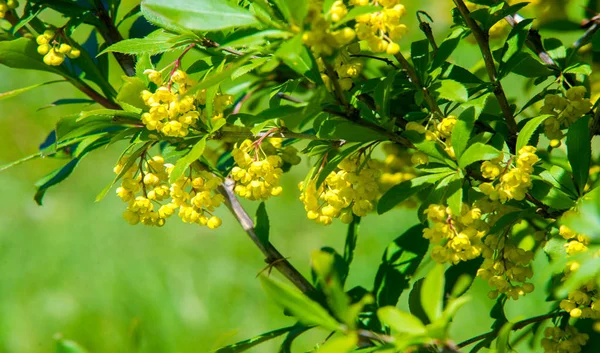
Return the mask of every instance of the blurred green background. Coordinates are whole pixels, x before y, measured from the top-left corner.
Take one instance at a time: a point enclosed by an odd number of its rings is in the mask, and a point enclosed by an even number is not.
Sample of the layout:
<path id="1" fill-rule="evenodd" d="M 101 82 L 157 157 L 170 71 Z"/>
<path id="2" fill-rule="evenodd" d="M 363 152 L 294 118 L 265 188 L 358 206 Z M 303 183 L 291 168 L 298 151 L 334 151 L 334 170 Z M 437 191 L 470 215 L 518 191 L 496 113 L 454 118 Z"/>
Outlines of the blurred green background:
<path id="1" fill-rule="evenodd" d="M 78 341 L 91 352 L 207 352 L 214 348 L 295 323 L 264 295 L 256 276 L 265 266 L 261 255 L 232 217 L 222 210 L 223 227 L 215 231 L 171 220 L 164 229 L 129 225 L 120 218 L 125 205 L 111 194 L 98 204 L 94 202 L 95 196 L 113 177 L 112 168 L 123 146 L 117 145 L 88 155 L 68 180 L 48 192 L 42 208 L 33 202 L 34 181 L 65 162 L 49 158 L 36 160 L 0 173 L 0 352 L 45 353 L 54 351 L 54 334 Z M 0 165 L 34 153 L 61 115 L 78 111 L 81 106 L 64 106 L 37 110 L 60 98 L 84 98 L 65 82 L 38 89 L 0 103 Z M 326 228 L 307 220 L 298 197 L 297 183 L 303 179 L 309 163 L 304 162 L 283 178 L 284 195 L 266 202 L 271 218 L 271 240 L 303 274 L 309 274 L 310 251 L 327 245 L 342 251 L 346 227 L 338 223 Z M 383 216 L 370 215 L 362 221 L 358 246 L 347 288 L 360 285 L 370 289 L 382 254 L 387 244 L 416 222 L 415 210 L 396 210 Z M 458 315 L 453 330 L 458 341 L 489 330 L 490 321 L 486 314 L 494 303 L 487 298 L 488 285 L 477 279 L 472 289 L 473 299 Z M 406 22 L 412 30 L 403 43 L 407 50 L 411 39 L 422 39 L 414 14 L 416 10 L 426 10 L 433 17 L 436 36 L 440 42 L 449 29 L 451 0 L 414 1 L 402 1 L 408 8 Z M 52 74 L 12 70 L 0 66 L 0 93 L 56 78 Z M 506 310 L 510 320 L 546 313 L 549 306 L 541 290 L 517 302 L 509 302 Z M 456 61 L 469 67 L 478 61 L 478 48 L 464 42 Z M 298 352 L 308 350 L 327 333 L 316 332 L 298 340 Z M 535 268 L 538 288 L 542 288 L 547 277 L 544 273 L 545 257 L 540 256 Z M 573 2 L 569 9 L 570 19 L 581 21 L 583 1 Z M 511 94 L 516 95 L 524 85 L 521 79 L 511 79 Z M 266 344 L 249 352 L 276 352 L 276 344 Z M 257 203 L 245 203 L 250 213 L 254 213 Z M 133 2 L 128 0 L 120 13 L 127 13 Z M 118 86 L 121 74 L 115 72 L 111 80 Z M 579 33 L 565 33 L 561 37 L 576 38 Z M 406 292 L 401 299 L 401 305 L 406 306 Z"/>

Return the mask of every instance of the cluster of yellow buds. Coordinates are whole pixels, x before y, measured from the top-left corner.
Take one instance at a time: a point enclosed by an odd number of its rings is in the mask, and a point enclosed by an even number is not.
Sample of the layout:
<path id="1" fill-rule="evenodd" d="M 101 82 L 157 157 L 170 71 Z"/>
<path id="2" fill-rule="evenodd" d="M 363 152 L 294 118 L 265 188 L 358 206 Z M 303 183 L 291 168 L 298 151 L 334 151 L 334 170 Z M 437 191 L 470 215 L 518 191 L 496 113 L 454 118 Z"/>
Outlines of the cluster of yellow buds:
<path id="1" fill-rule="evenodd" d="M 426 139 L 430 141 L 437 141 L 450 157 L 454 159 L 455 155 L 451 140 L 452 132 L 458 120 L 455 115 L 449 115 L 442 119 L 436 124 L 429 124 L 428 128 L 427 128 L 416 122 L 408 122 L 404 130 L 411 131 L 415 131 L 421 134 L 424 134 Z M 415 162 L 420 161 L 422 162 L 417 164 L 427 164 L 427 156 L 423 154 L 415 156 Z"/>
<path id="2" fill-rule="evenodd" d="M 534 255 L 532 251 L 527 251 L 511 244 L 508 244 L 505 236 L 489 235 L 484 239 L 484 246 L 482 254 L 484 260 L 477 274 L 480 278 L 487 281 L 490 286 L 494 289 L 487 294 L 490 298 L 495 299 L 500 293 L 505 294 L 511 299 L 516 300 L 534 290 L 534 284 L 525 282 L 533 277 L 533 273 L 531 265 Z M 514 285 L 519 281 L 522 285 Z"/>
<path id="3" fill-rule="evenodd" d="M 3 1 L 5 0 L 0 0 L 0 19 L 4 18 L 5 17 L 7 12 L 11 10 L 16 9 L 19 5 L 18 1 L 16 0 L 11 0 Z"/>
<path id="4" fill-rule="evenodd" d="M 560 301 L 560 308 L 568 312 L 572 318 L 585 318 L 600 319 L 600 291 L 594 278 L 576 290 L 570 292 L 567 299 Z M 564 246 L 568 255 L 571 256 L 588 251 L 589 237 L 583 234 L 576 233 L 576 232 L 564 225 L 559 226 L 559 233 L 567 242 Z M 578 270 L 580 265 L 575 261 L 569 261 L 565 270 L 563 280 L 566 280 L 570 274 Z"/>
<path id="5" fill-rule="evenodd" d="M 334 69 L 341 89 L 345 91 L 350 90 L 353 85 L 353 79 L 357 77 L 362 72 L 364 64 L 361 60 L 354 58 L 350 58 L 348 54 L 342 51 L 336 58 L 334 62 Z M 333 91 L 333 86 L 330 78 L 327 74 L 322 58 L 318 58 L 317 62 L 319 70 L 321 73 L 321 77 L 326 87 L 329 91 Z"/>
<path id="6" fill-rule="evenodd" d="M 509 200 L 523 200 L 527 192 L 532 186 L 531 176 L 534 164 L 538 162 L 539 158 L 536 154 L 536 147 L 532 146 L 524 146 L 518 152 L 515 158 L 512 159 L 504 166 L 500 164 L 502 160 L 498 159 L 482 163 L 481 171 L 485 178 L 494 180 L 494 182 L 487 182 L 479 185 L 480 191 L 486 195 L 492 200 L 499 200 L 503 203 Z M 514 166 L 511 165 L 513 159 L 516 161 Z M 498 181 L 494 187 L 493 183 L 496 181 Z"/>
<path id="7" fill-rule="evenodd" d="M 424 160 L 417 154 L 423 154 L 419 152 L 413 152 L 392 143 L 383 144 L 383 151 L 385 154 L 385 158 L 378 168 L 383 171 L 378 181 L 382 192 L 385 192 L 395 185 L 412 179 L 417 176 L 417 171 L 414 167 Z"/>
<path id="8" fill-rule="evenodd" d="M 435 204 L 431 204 L 424 212 L 431 223 L 430 227 L 424 229 L 423 236 L 434 244 L 436 244 L 431 251 L 431 256 L 436 262 L 443 263 L 450 262 L 454 264 L 476 258 L 480 256 L 483 248 L 482 238 L 487 234 L 489 227 L 482 218 L 482 214 L 481 209 L 463 204 L 462 210 L 460 215 L 453 215 L 451 209 L 443 205 Z"/>
<path id="9" fill-rule="evenodd" d="M 568 324 L 564 329 L 564 330 L 558 327 L 549 327 L 545 329 L 544 334 L 545 338 L 542 339 L 541 344 L 545 353 L 577 353 L 581 352 L 581 347 L 585 345 L 589 339 L 589 335 L 584 333 L 580 333 L 576 328 Z"/>
<path id="10" fill-rule="evenodd" d="M 220 119 L 224 119 L 224 112 L 227 107 L 231 106 L 234 102 L 234 97 L 231 95 L 217 92 L 213 100 L 212 113 L 210 117 L 207 116 L 208 112 L 206 108 L 202 110 L 202 118 L 206 120 L 209 119 L 214 122 Z M 206 89 L 204 89 L 199 92 L 197 96 L 197 100 L 200 105 L 206 106 Z"/>
<path id="11" fill-rule="evenodd" d="M 168 217 L 173 213 L 175 209 L 179 208 L 178 215 L 184 223 L 195 223 L 206 226 L 211 229 L 218 228 L 222 223 L 221 219 L 213 214 L 214 210 L 222 204 L 225 197 L 216 190 L 223 181 L 221 178 L 205 170 L 201 170 L 189 175 L 183 175 L 176 180 L 170 187 L 171 203 L 163 206 L 159 209 L 159 215 L 164 210 L 164 216 Z"/>
<path id="12" fill-rule="evenodd" d="M 38 46 L 37 50 L 39 54 L 44 56 L 43 61 L 46 65 L 53 66 L 60 66 L 65 61 L 65 57 L 72 59 L 78 58 L 81 54 L 79 49 L 75 48 L 68 44 L 58 42 L 56 32 L 52 30 L 45 30 L 43 34 L 39 35 L 36 39 Z"/>
<path id="13" fill-rule="evenodd" d="M 339 218 L 345 224 L 352 222 L 354 215 L 361 217 L 366 216 L 374 207 L 374 202 L 379 195 L 379 187 L 377 181 L 380 174 L 376 164 L 371 160 L 365 162 L 363 158 L 357 157 L 351 157 L 343 160 L 338 166 L 338 170 L 330 173 L 322 184 L 317 189 L 316 179 L 311 180 L 306 183 L 302 182 L 298 185 L 301 192 L 300 199 L 303 203 L 309 219 L 325 225 L 331 224 L 334 218 Z"/>
<path id="14" fill-rule="evenodd" d="M 400 4 L 398 0 L 380 0 L 376 1 L 364 0 L 351 0 L 350 3 L 357 6 L 379 5 L 383 7 L 381 11 L 361 15 L 356 18 L 356 25 L 355 29 L 358 38 L 367 42 L 372 52 L 381 53 L 385 52 L 392 55 L 396 54 L 400 51 L 400 47 L 396 42 L 400 40 L 407 32 L 407 28 L 404 24 L 400 23 L 400 19 L 406 12 L 404 5 Z"/>
<path id="15" fill-rule="evenodd" d="M 206 171 L 190 172 L 188 176 L 182 176 L 172 184 L 168 183 L 169 176 L 174 166 L 165 162 L 163 156 L 157 155 L 150 159 L 143 161 L 141 166 L 134 164 L 124 173 L 120 187 L 116 191 L 117 195 L 128 204 L 127 210 L 123 213 L 123 218 L 129 223 L 133 225 L 140 223 L 147 225 L 163 226 L 168 218 L 179 208 L 179 216 L 185 223 L 198 223 L 213 229 L 221 226 L 221 219 L 211 213 L 223 202 L 224 197 L 216 191 L 222 180 L 218 177 Z M 126 155 L 114 168 L 114 172 L 118 175 L 122 171 L 128 158 Z M 162 204 L 169 199 L 170 197 L 170 202 Z M 144 154 L 141 158 L 146 158 Z"/>
<path id="16" fill-rule="evenodd" d="M 281 157 L 277 155 L 267 155 L 261 147 L 262 141 L 260 140 L 255 143 L 247 139 L 240 144 L 236 144 L 232 152 L 233 157 L 236 165 L 231 172 L 231 176 L 236 182 L 234 190 L 240 196 L 250 200 L 265 200 L 272 196 L 277 196 L 281 194 L 283 190 L 280 184 L 280 178 L 283 173 L 282 167 L 283 161 Z"/>
<path id="17" fill-rule="evenodd" d="M 355 32 L 352 28 L 344 26 L 340 28 L 334 29 L 334 24 L 342 20 L 349 10 L 347 8 L 342 0 L 333 1 L 332 7 L 328 11 L 327 18 L 322 12 L 323 3 L 319 1 L 311 1 L 308 14 L 307 19 L 310 24 L 310 30 L 305 31 L 302 36 L 304 43 L 309 46 L 316 56 L 327 56 L 331 55 L 338 49 L 350 43 L 356 36 Z"/>
<path id="18" fill-rule="evenodd" d="M 152 70 L 145 70 L 144 72 L 152 83 L 159 87 L 153 92 L 146 90 L 142 91 L 141 96 L 145 104 L 149 107 L 149 111 L 142 114 L 142 121 L 148 130 L 154 130 L 170 137 L 186 137 L 191 129 L 201 120 L 206 123 L 206 109 L 202 110 L 201 105 L 206 105 L 206 91 L 199 92 L 196 96 L 186 94 L 188 90 L 195 83 L 183 70 L 175 70 L 166 84 L 160 71 Z M 233 102 L 233 97 L 226 94 L 217 94 L 214 101 L 211 118 L 213 120 L 222 119 L 224 109 Z"/>
<path id="19" fill-rule="evenodd" d="M 590 111 L 592 104 L 590 99 L 585 97 L 587 91 L 584 86 L 576 86 L 568 89 L 565 97 L 559 95 L 551 94 L 546 95 L 543 106 L 540 111 L 541 114 L 548 114 L 553 115 L 544 121 L 544 130 L 545 134 L 551 141 L 551 146 L 556 147 L 560 146 L 560 141 L 564 136 L 562 129 L 569 126 L 576 121 L 583 115 Z"/>

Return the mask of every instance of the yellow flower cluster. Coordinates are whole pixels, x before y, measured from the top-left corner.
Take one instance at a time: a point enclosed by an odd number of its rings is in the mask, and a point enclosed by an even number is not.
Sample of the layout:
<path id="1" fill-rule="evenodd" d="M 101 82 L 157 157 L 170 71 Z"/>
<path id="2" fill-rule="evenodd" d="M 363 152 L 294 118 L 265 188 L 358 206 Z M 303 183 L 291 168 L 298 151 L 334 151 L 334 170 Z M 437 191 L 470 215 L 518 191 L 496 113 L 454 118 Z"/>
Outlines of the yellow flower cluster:
<path id="1" fill-rule="evenodd" d="M 19 5 L 18 1 L 16 0 L 11 0 L 3 1 L 5 0 L 0 0 L 0 19 L 4 18 L 5 17 L 7 12 L 11 10 L 16 9 Z"/>
<path id="2" fill-rule="evenodd" d="M 545 329 L 544 334 L 545 338 L 542 339 L 541 344 L 545 353 L 577 353 L 581 352 L 581 347 L 585 345 L 589 339 L 589 335 L 584 333 L 580 333 L 574 326 L 567 325 L 564 330 L 558 327 L 549 327 Z"/>
<path id="3" fill-rule="evenodd" d="M 585 318 L 600 319 L 600 291 L 594 278 L 587 283 L 579 288 L 569 293 L 567 299 L 560 301 L 560 308 L 568 312 L 572 318 Z M 567 242 L 564 246 L 568 255 L 571 256 L 588 251 L 589 238 L 585 235 L 577 233 L 562 224 L 559 229 L 559 233 Z M 564 274 L 563 281 L 567 279 L 569 275 L 579 269 L 579 263 L 575 261 L 570 261 L 567 265 Z"/>
<path id="4" fill-rule="evenodd" d="M 338 166 L 338 170 L 330 173 L 322 184 L 317 189 L 316 179 L 311 180 L 307 183 L 301 182 L 298 187 L 302 191 L 300 198 L 304 205 L 308 218 L 322 224 L 327 225 L 331 224 L 334 218 L 339 218 L 344 223 L 349 224 L 353 219 L 353 215 L 361 217 L 366 216 L 374 207 L 374 202 L 379 195 L 379 187 L 377 182 L 380 172 L 374 162 L 370 160 L 365 163 L 364 159 L 357 157 L 345 158 Z"/>
<path id="5" fill-rule="evenodd" d="M 141 96 L 145 104 L 149 107 L 149 111 L 142 114 L 142 121 L 148 130 L 155 130 L 169 137 L 184 137 L 188 135 L 191 128 L 195 126 L 201 118 L 206 123 L 206 109 L 202 109 L 199 105 L 206 105 L 206 91 L 199 92 L 196 96 L 186 95 L 188 88 L 196 83 L 182 70 L 175 70 L 166 85 L 160 72 L 155 70 L 145 70 L 144 72 L 151 82 L 159 86 L 153 93 L 147 90 L 142 91 Z M 226 94 L 217 94 L 214 99 L 211 120 L 223 119 L 223 112 L 226 107 L 233 103 L 233 97 Z"/>
<path id="6" fill-rule="evenodd" d="M 191 170 L 188 176 L 182 176 L 172 184 L 168 183 L 169 176 L 174 166 L 166 163 L 162 156 L 158 155 L 142 162 L 142 168 L 138 165 L 133 165 L 124 173 L 121 185 L 115 192 L 128 206 L 122 217 L 128 222 L 133 225 L 140 223 L 147 225 L 163 226 L 168 218 L 179 208 L 179 216 L 185 223 L 197 223 L 213 229 L 221 226 L 221 219 L 211 213 L 223 202 L 224 197 L 216 191 L 222 180 L 218 177 L 206 171 L 194 172 L 194 177 Z M 124 157 L 114 168 L 114 173 L 119 174 L 123 170 L 128 157 Z M 170 202 L 163 204 L 162 203 L 170 198 Z"/>
<path id="7" fill-rule="evenodd" d="M 482 238 L 487 234 L 489 227 L 482 219 L 482 213 L 480 208 L 463 205 L 460 215 L 453 215 L 449 207 L 442 205 L 432 204 L 424 211 L 431 223 L 430 227 L 424 229 L 423 236 L 434 244 L 436 244 L 431 251 L 431 256 L 436 262 L 443 263 L 450 262 L 454 264 L 476 258 L 480 256 L 483 248 Z"/>
<path id="8" fill-rule="evenodd" d="M 560 146 L 560 141 L 564 136 L 562 129 L 569 126 L 576 121 L 583 115 L 590 111 L 592 104 L 589 98 L 585 98 L 587 91 L 585 87 L 581 86 L 576 86 L 568 89 L 565 97 L 553 94 L 546 95 L 543 106 L 540 111 L 541 114 L 548 114 L 553 115 L 544 121 L 544 130 L 545 134 L 551 141 L 551 146 L 556 147 Z"/>
<path id="9" fill-rule="evenodd" d="M 455 155 L 451 140 L 452 132 L 458 120 L 455 115 L 449 115 L 442 119 L 436 124 L 429 124 L 428 128 L 427 128 L 416 122 L 408 122 L 405 128 L 408 131 L 415 131 L 421 134 L 424 134 L 426 139 L 430 141 L 437 141 L 446 152 L 451 159 L 455 159 Z M 424 161 L 418 164 L 427 164 L 426 155 L 421 155 L 414 158 L 417 158 Z"/>
<path id="10" fill-rule="evenodd" d="M 399 21 L 406 12 L 405 7 L 401 4 L 399 0 L 380 0 L 376 1 L 366 0 L 351 0 L 350 3 L 356 6 L 381 5 L 384 8 L 380 11 L 361 15 L 356 18 L 356 26 L 355 28 L 357 36 L 360 40 L 366 41 L 373 52 L 380 53 L 385 52 L 392 55 L 396 54 L 400 51 L 400 47 L 396 42 L 400 40 L 407 32 L 407 27 Z"/>
<path id="11" fill-rule="evenodd" d="M 236 165 L 231 172 L 231 176 L 236 182 L 234 190 L 240 196 L 250 200 L 265 200 L 272 196 L 277 196 L 281 194 L 283 190 L 280 184 L 280 178 L 283 173 L 282 167 L 283 161 L 281 157 L 277 155 L 267 155 L 260 147 L 261 143 L 254 143 L 249 140 L 244 140 L 241 144 L 237 144 L 232 152 Z"/>
<path id="12" fill-rule="evenodd" d="M 68 44 L 58 42 L 56 33 L 52 30 L 46 30 L 43 34 L 38 36 L 36 39 L 38 46 L 37 50 L 39 54 L 44 56 L 43 61 L 46 65 L 53 66 L 60 66 L 65 61 L 65 57 L 68 57 L 72 59 L 78 58 L 81 54 L 79 49 L 75 48 Z"/>
<path id="13" fill-rule="evenodd" d="M 353 85 L 353 79 L 357 77 L 362 71 L 364 65 L 361 60 L 354 58 L 350 58 L 347 53 L 341 52 L 336 58 L 334 62 L 334 68 L 339 83 L 342 90 L 346 91 L 351 89 Z M 321 77 L 326 87 L 329 91 L 333 91 L 332 83 L 330 78 L 327 74 L 322 57 L 317 59 L 318 68 L 321 73 Z"/>
<path id="14" fill-rule="evenodd" d="M 477 273 L 478 276 L 487 281 L 490 286 L 495 289 L 488 293 L 490 298 L 495 299 L 500 293 L 505 294 L 511 299 L 516 300 L 526 294 L 533 292 L 535 285 L 525 282 L 533 277 L 533 273 L 531 265 L 534 256 L 533 252 L 524 250 L 507 242 L 506 236 L 489 235 L 485 238 L 483 252 L 484 261 Z M 522 285 L 514 285 L 519 281 Z"/>
<path id="15" fill-rule="evenodd" d="M 393 143 L 383 144 L 383 150 L 386 156 L 384 160 L 378 167 L 382 172 L 379 181 L 380 187 L 382 192 L 385 192 L 395 185 L 412 179 L 417 176 L 417 172 L 414 167 L 424 160 L 419 154 L 421 152 L 412 152 Z"/>
<path id="16" fill-rule="evenodd" d="M 498 159 L 482 163 L 481 170 L 482 174 L 485 178 L 495 180 L 492 182 L 487 182 L 479 185 L 480 191 L 486 195 L 492 200 L 499 200 L 503 203 L 509 200 L 523 200 L 527 192 L 532 186 L 531 175 L 533 171 L 533 165 L 539 161 L 539 157 L 536 154 L 536 147 L 532 146 L 525 146 L 519 150 L 515 158 L 511 159 L 505 166 L 501 166 L 502 160 Z M 513 167 L 511 164 L 513 160 L 516 160 Z M 497 182 L 495 186 L 494 182 Z"/>
<path id="17" fill-rule="evenodd" d="M 299 164 L 301 160 L 300 156 L 298 155 L 299 151 L 295 147 L 291 145 L 283 146 L 283 138 L 271 137 L 270 138 L 263 140 L 261 144 L 262 151 L 268 156 L 271 155 L 278 155 L 283 160 L 284 164 L 295 165 Z"/>
<path id="18" fill-rule="evenodd" d="M 322 12 L 323 5 L 321 1 L 311 1 L 309 12 L 307 19 L 310 24 L 310 30 L 305 31 L 302 36 L 304 43 L 309 46 L 316 56 L 327 56 L 331 55 L 338 49 L 351 42 L 356 36 L 355 31 L 351 28 L 345 26 L 334 30 L 332 25 L 342 20 L 345 15 L 347 14 L 348 10 L 342 0 L 338 0 L 333 2 L 332 6 L 328 13 L 328 19 Z"/>

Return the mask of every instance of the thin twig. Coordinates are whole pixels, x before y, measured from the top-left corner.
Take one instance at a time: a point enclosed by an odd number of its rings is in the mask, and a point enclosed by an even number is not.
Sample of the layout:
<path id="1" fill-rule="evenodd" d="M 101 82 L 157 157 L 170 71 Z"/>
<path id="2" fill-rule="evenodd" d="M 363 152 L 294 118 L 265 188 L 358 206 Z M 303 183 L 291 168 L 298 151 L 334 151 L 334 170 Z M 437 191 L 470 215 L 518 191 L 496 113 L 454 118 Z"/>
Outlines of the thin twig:
<path id="1" fill-rule="evenodd" d="M 423 93 L 424 99 L 431 113 L 436 114 L 440 117 L 444 116 L 437 103 L 434 97 L 432 96 L 427 87 L 424 86 L 415 70 L 412 66 L 403 55 L 399 52 L 394 56 L 400 65 L 406 72 L 410 80 L 415 88 L 419 91 Z"/>
<path id="2" fill-rule="evenodd" d="M 373 55 L 361 54 L 351 54 L 350 57 L 362 57 L 369 58 L 384 62 L 388 65 L 392 66 L 394 69 L 398 69 L 398 68 L 391 60 Z"/>
<path id="3" fill-rule="evenodd" d="M 515 149 L 518 132 L 518 127 L 501 83 L 497 78 L 497 73 L 493 57 L 490 48 L 488 34 L 484 32 L 470 15 L 470 12 L 463 0 L 453 0 L 458 10 L 471 30 L 477 42 L 481 52 L 489 78 L 494 88 L 494 93 L 498 101 L 506 122 L 509 133 L 508 145 L 512 152 Z"/>
<path id="4" fill-rule="evenodd" d="M 543 321 L 566 314 L 565 312 L 560 311 L 534 317 L 517 322 L 513 325 L 511 330 L 515 331 L 525 327 L 531 324 Z M 499 334 L 500 329 L 496 330 L 493 330 L 489 332 L 479 335 L 464 341 L 458 344 L 457 347 L 461 348 L 476 342 L 489 338 L 494 337 Z"/>
<path id="5" fill-rule="evenodd" d="M 234 183 L 231 179 L 227 179 L 218 189 L 225 198 L 225 203 L 252 241 L 260 250 L 264 254 L 266 262 L 274 267 L 300 290 L 304 293 L 311 293 L 316 290 L 309 281 L 269 242 L 265 244 L 257 235 L 254 228 L 254 224 L 251 218 L 242 206 L 233 191 Z"/>
<path id="6" fill-rule="evenodd" d="M 102 0 L 94 0 L 96 10 L 96 14 L 104 26 L 102 28 L 98 28 L 100 33 L 108 46 L 112 45 L 123 40 L 122 36 L 114 24 L 114 21 L 110 17 L 105 8 Z M 129 76 L 135 76 L 135 62 L 133 56 L 126 55 L 118 52 L 112 52 L 115 58 L 125 73 Z"/>

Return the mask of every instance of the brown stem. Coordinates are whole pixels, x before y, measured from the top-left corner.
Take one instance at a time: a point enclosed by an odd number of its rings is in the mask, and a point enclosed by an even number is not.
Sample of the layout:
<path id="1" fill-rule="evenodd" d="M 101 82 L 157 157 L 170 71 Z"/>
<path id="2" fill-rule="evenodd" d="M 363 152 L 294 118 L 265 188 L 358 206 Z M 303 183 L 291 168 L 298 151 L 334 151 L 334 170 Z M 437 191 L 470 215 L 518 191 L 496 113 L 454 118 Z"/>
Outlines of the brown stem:
<path id="1" fill-rule="evenodd" d="M 260 250 L 264 254 L 266 262 L 275 268 L 300 290 L 304 293 L 311 293 L 316 290 L 309 281 L 269 242 L 265 244 L 257 235 L 254 228 L 254 224 L 251 218 L 240 203 L 234 193 L 233 189 L 234 183 L 231 179 L 227 179 L 219 188 L 220 193 L 225 197 L 225 203 L 252 241 Z"/>
<path id="2" fill-rule="evenodd" d="M 104 6 L 103 2 L 100 0 L 95 0 L 96 14 L 102 23 L 104 25 L 98 28 L 100 33 L 108 46 L 112 45 L 123 40 L 122 36 L 114 24 L 113 19 L 111 19 Z M 133 57 L 131 56 L 116 52 L 112 53 L 125 73 L 129 76 L 135 76 L 135 62 Z"/>
<path id="3" fill-rule="evenodd" d="M 403 55 L 399 51 L 395 56 L 401 67 L 405 70 L 413 85 L 418 91 L 422 92 L 426 103 L 431 113 L 436 114 L 440 117 L 443 117 L 443 114 L 440 109 L 434 97 L 432 96 L 427 87 L 424 86 L 415 70 L 412 66 Z"/>
<path id="4" fill-rule="evenodd" d="M 78 89 L 99 104 L 106 108 L 110 109 L 121 110 L 122 108 L 116 103 L 106 98 L 96 91 L 91 87 L 79 78 L 75 78 L 67 76 L 64 77 Z"/>
<path id="5" fill-rule="evenodd" d="M 489 78 L 494 88 L 494 93 L 498 101 L 506 122 L 509 133 L 509 138 L 508 145 L 513 152 L 516 145 L 516 140 L 518 133 L 518 128 L 514 117 L 501 83 L 497 78 L 497 73 L 493 57 L 490 48 L 488 34 L 484 32 L 470 15 L 470 13 L 463 0 L 453 0 L 458 10 L 471 30 L 477 42 L 481 52 Z"/>
<path id="6" fill-rule="evenodd" d="M 547 320 L 558 316 L 565 315 L 565 312 L 560 311 L 534 317 L 517 322 L 513 325 L 511 330 L 515 331 L 525 327 L 531 324 Z M 457 347 L 461 348 L 471 344 L 488 338 L 494 337 L 499 334 L 499 330 L 494 330 L 489 332 L 479 335 L 464 341 L 458 344 Z"/>

